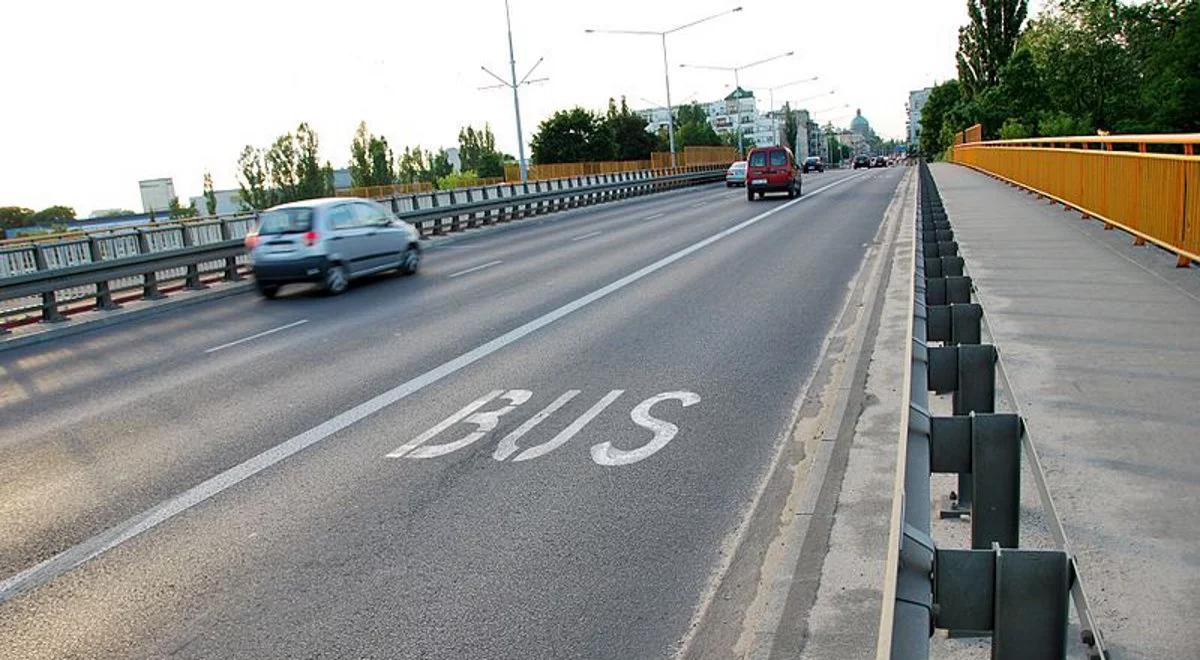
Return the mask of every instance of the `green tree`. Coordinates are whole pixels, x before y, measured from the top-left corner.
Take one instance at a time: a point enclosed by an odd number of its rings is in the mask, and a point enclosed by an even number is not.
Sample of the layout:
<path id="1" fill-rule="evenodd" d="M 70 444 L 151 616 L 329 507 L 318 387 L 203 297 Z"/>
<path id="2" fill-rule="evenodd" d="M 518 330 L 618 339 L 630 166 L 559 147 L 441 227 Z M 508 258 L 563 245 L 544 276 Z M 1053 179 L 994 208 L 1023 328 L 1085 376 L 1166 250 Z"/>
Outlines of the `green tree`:
<path id="1" fill-rule="evenodd" d="M 57 224 L 65 224 L 69 221 L 76 219 L 76 214 L 73 208 L 60 205 L 54 205 L 46 208 L 32 214 L 28 220 L 28 224 L 42 226 L 51 226 Z"/>
<path id="2" fill-rule="evenodd" d="M 799 125 L 797 113 L 790 108 L 790 103 L 785 103 L 782 109 L 783 119 L 784 144 L 795 150 L 799 134 Z"/>
<path id="3" fill-rule="evenodd" d="M 444 177 L 448 176 L 454 172 L 454 168 L 445 149 L 440 149 L 429 159 L 429 175 L 431 179 L 435 181 Z"/>
<path id="4" fill-rule="evenodd" d="M 1031 127 L 1014 118 L 1009 118 L 1002 125 L 999 132 L 1000 139 L 1018 139 L 1032 137 L 1033 131 Z"/>
<path id="5" fill-rule="evenodd" d="M 539 164 L 581 162 L 611 160 L 614 151 L 611 137 L 605 129 L 601 118 L 580 106 L 566 110 L 557 111 L 539 124 L 530 144 L 533 161 Z"/>
<path id="6" fill-rule="evenodd" d="M 28 208 L 13 206 L 0 207 L 0 228 L 15 228 L 27 226 L 31 224 L 30 219 L 34 214 L 33 210 Z"/>
<path id="7" fill-rule="evenodd" d="M 724 142 L 709 123 L 707 113 L 703 107 L 697 103 L 681 105 L 677 110 L 676 129 L 676 145 L 678 149 L 688 146 L 721 146 Z"/>
<path id="8" fill-rule="evenodd" d="M 210 173 L 206 172 L 203 176 L 203 195 L 205 202 L 207 215 L 212 216 L 216 215 L 217 207 L 217 201 L 214 189 L 213 181 Z"/>
<path id="9" fill-rule="evenodd" d="M 947 140 L 947 133 L 952 136 L 955 130 L 947 121 L 948 115 L 962 100 L 962 87 L 957 80 L 950 80 L 938 85 L 933 88 L 921 114 L 920 152 L 927 157 L 933 157 L 942 153 L 952 142 L 952 137 Z"/>
<path id="10" fill-rule="evenodd" d="M 274 195 L 269 188 L 268 177 L 262 151 L 252 146 L 245 146 L 238 159 L 239 185 L 242 203 L 249 210 L 259 210 L 267 208 L 274 204 Z"/>
<path id="11" fill-rule="evenodd" d="M 181 205 L 178 197 L 174 197 L 169 201 L 168 214 L 170 219 L 176 220 L 195 217 L 199 214 L 193 202 L 186 207 Z"/>
<path id="12" fill-rule="evenodd" d="M 485 124 L 482 130 L 477 130 L 470 126 L 461 129 L 458 137 L 459 153 L 463 171 L 475 171 L 479 177 L 492 178 L 504 176 L 504 164 L 507 158 L 495 148 L 495 139 L 489 124 Z"/>
<path id="13" fill-rule="evenodd" d="M 607 112 L 604 119 L 604 126 L 613 145 L 613 159 L 618 160 L 648 160 L 655 149 L 657 140 L 655 135 L 646 130 L 647 122 L 644 118 L 630 110 L 624 97 L 622 97 L 619 108 L 614 99 L 610 98 Z"/>
<path id="14" fill-rule="evenodd" d="M 1016 47 L 1022 26 L 1027 15 L 1028 0 L 967 0 L 969 23 L 960 29 L 958 51 L 956 55 L 959 77 L 968 96 L 972 96 L 998 83 L 1001 68 L 1006 64 Z"/>
<path id="15" fill-rule="evenodd" d="M 296 185 L 295 196 L 290 201 L 323 197 L 332 195 L 334 190 L 332 168 L 327 161 L 323 168 L 320 163 L 319 148 L 319 139 L 315 131 L 306 123 L 301 123 L 297 129 L 295 142 L 297 147 L 296 164 Z"/>
<path id="16" fill-rule="evenodd" d="M 406 146 L 398 161 L 398 179 L 404 183 L 412 183 L 430 180 L 429 154 L 419 146 L 413 147 Z"/>
<path id="17" fill-rule="evenodd" d="M 360 122 L 352 141 L 350 167 L 352 186 L 357 187 L 389 185 L 395 182 L 396 177 L 393 165 L 393 154 L 385 138 L 372 135 L 368 130 L 365 122 Z"/>

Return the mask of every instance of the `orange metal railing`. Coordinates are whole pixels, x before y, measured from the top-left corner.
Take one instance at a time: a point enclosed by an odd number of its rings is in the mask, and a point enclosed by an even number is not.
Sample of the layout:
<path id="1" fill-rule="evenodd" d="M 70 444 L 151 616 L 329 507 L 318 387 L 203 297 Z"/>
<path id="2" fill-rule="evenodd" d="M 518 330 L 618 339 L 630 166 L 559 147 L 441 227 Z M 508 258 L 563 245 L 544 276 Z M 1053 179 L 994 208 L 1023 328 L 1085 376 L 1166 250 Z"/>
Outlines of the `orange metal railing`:
<path id="1" fill-rule="evenodd" d="M 950 159 L 1038 193 L 1104 222 L 1107 229 L 1117 227 L 1134 235 L 1137 243 L 1151 242 L 1177 254 L 1180 267 L 1200 259 L 1200 156 L 1193 155 L 1200 142 L 1200 134 L 1171 135 L 1078 136 L 960 143 L 950 148 Z M 1169 149 L 1179 149 L 1182 153 L 1150 153 Z"/>

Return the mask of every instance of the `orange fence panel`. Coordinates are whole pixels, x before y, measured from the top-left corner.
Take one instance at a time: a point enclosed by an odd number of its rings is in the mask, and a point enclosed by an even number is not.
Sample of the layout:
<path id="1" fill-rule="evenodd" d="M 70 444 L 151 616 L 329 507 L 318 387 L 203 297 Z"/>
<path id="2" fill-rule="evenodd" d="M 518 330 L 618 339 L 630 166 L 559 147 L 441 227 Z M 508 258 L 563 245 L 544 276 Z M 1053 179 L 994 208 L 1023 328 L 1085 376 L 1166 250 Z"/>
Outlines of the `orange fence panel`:
<path id="1" fill-rule="evenodd" d="M 1082 144 L 1105 141 L 1119 142 L 1108 137 L 1085 136 L 1026 141 L 1019 140 L 958 144 L 950 150 L 951 160 L 1028 188 L 1180 255 L 1180 266 L 1200 259 L 1200 156 L 1060 147 L 1054 144 Z M 1129 136 L 1138 144 L 1186 144 L 1177 138 L 1186 137 L 1200 143 L 1200 135 L 1185 136 Z"/>

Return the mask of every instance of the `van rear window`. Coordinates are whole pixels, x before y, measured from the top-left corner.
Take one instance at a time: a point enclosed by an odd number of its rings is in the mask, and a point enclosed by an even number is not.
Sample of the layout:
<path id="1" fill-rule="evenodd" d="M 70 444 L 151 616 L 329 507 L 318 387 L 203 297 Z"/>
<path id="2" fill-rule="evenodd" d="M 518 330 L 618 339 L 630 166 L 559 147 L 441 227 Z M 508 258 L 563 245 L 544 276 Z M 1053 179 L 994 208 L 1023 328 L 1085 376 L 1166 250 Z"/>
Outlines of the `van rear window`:
<path id="1" fill-rule="evenodd" d="M 260 218 L 259 234 L 303 233 L 309 231 L 312 226 L 313 209 L 306 207 L 294 207 L 267 211 Z"/>
<path id="2" fill-rule="evenodd" d="M 788 160 L 787 154 L 782 150 L 772 150 L 770 157 L 770 164 L 777 167 L 786 165 Z"/>
<path id="3" fill-rule="evenodd" d="M 749 163 L 750 166 L 758 167 L 762 167 L 766 165 L 766 152 L 761 151 L 757 151 L 750 154 Z"/>

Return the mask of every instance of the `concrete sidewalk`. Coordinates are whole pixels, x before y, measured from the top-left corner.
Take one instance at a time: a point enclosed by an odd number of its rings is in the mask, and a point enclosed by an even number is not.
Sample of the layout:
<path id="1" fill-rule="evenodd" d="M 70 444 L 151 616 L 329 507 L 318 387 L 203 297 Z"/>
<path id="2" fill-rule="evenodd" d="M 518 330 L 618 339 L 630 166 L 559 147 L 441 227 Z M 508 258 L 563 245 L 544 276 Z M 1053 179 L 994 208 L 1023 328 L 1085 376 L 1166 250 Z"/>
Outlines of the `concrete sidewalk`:
<path id="1" fill-rule="evenodd" d="M 1200 658 L 1200 505 L 1200 269 L 1175 269 L 1175 257 L 1155 248 L 1133 246 L 1131 237 L 1015 189 L 964 167 L 935 163 L 932 170 L 994 338 L 1046 469 L 1050 488 L 1070 540 L 1079 556 L 1085 585 L 1114 658 Z"/>

